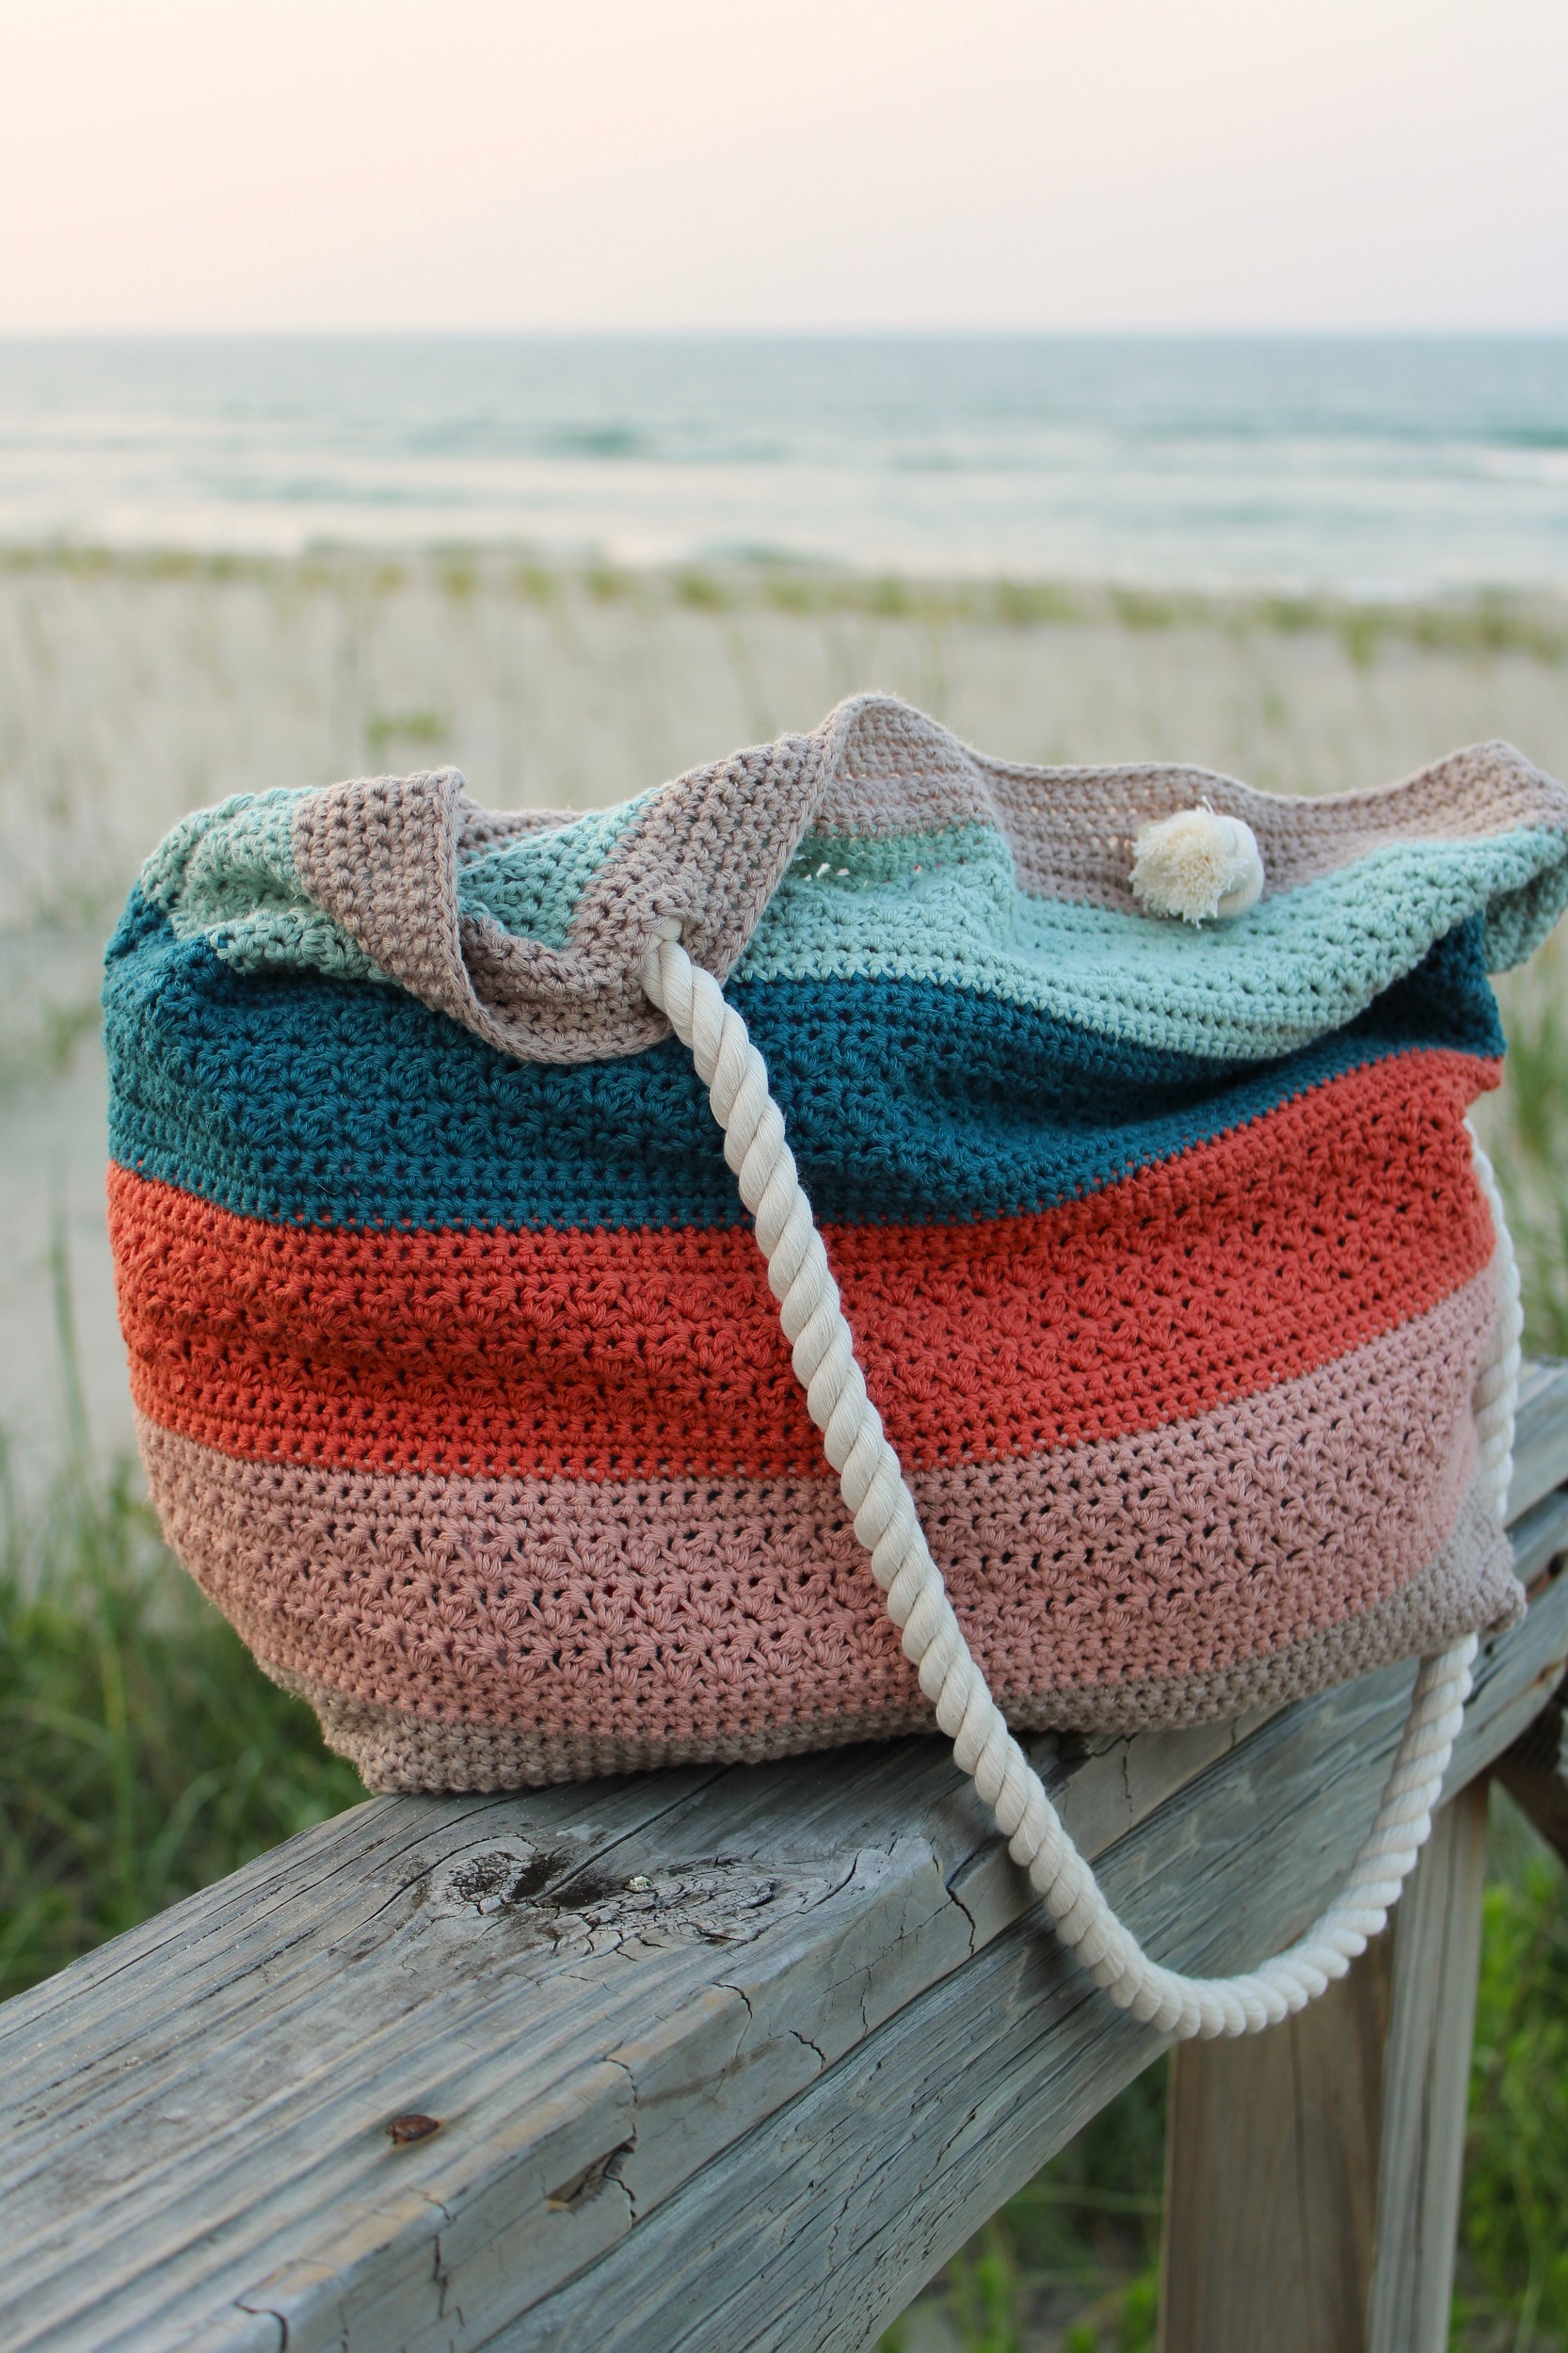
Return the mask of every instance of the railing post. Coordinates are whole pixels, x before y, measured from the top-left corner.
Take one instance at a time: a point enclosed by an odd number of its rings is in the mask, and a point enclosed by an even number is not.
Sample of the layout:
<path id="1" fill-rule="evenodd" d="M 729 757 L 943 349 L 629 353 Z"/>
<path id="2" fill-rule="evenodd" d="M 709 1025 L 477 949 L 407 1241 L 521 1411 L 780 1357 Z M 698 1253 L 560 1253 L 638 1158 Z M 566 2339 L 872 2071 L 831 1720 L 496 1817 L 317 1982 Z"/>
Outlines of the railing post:
<path id="1" fill-rule="evenodd" d="M 1160 2353 L 1361 2353 L 1373 2259 L 1384 2038 L 1388 2025 L 1391 1941 L 1386 1935 L 1310 2009 L 1258 2037 L 1179 2045 L 1172 2055 L 1160 2336 Z"/>
<path id="2" fill-rule="evenodd" d="M 1443 1808 L 1388 1931 L 1341 1982 L 1301 2015 L 1257 2039 L 1182 2045 L 1172 2055 L 1160 2353 L 1446 2353 L 1460 2193 L 1484 1877 L 1487 1796 L 1483 1775 Z"/>
<path id="3" fill-rule="evenodd" d="M 1392 2007 L 1384 2072 L 1384 2115 L 1379 2184 L 1376 2253 L 1368 2309 L 1367 2353 L 1446 2353 L 1461 2188 L 1484 1887 L 1488 1791 L 1483 1774 L 1444 1806 L 1396 1915 Z"/>

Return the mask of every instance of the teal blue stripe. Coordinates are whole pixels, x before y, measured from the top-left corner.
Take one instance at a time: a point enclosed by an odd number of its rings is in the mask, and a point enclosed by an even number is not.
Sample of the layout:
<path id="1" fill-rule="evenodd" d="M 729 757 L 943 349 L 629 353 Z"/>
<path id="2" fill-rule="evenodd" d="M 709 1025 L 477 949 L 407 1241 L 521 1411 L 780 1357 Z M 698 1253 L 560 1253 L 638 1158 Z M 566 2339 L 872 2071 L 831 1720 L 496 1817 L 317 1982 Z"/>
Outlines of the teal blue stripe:
<path id="1" fill-rule="evenodd" d="M 351 1226 L 707 1226 L 745 1217 L 691 1056 L 674 1040 L 608 1063 L 557 1065 L 513 1061 L 400 991 L 288 972 L 236 973 L 201 939 L 178 940 L 157 908 L 135 892 L 108 954 L 104 994 L 112 1152 L 117 1161 L 239 1212 L 273 1221 Z M 917 982 L 757 982 L 730 991 L 764 1060 L 811 1203 L 826 1221 L 945 1223 L 1031 1212 L 1096 1190 L 1246 1124 L 1343 1071 L 1432 1047 L 1491 1061 L 1503 1046 L 1475 921 L 1439 945 L 1357 1023 L 1278 1062 L 1231 1064 L 1122 1047 L 997 1000 Z"/>

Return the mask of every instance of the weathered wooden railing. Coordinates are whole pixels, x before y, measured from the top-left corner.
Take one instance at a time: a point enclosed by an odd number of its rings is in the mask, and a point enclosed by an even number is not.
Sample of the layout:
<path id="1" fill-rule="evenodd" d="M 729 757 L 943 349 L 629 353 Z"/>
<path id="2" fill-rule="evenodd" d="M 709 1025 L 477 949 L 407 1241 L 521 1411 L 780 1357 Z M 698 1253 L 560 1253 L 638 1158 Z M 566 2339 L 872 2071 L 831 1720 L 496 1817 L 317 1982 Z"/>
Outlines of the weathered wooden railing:
<path id="1" fill-rule="evenodd" d="M 0 2009 L 0 2342 L 9 2348 L 474 2348 L 703 2353 L 865 2347 L 961 2241 L 1162 2047 L 1062 1961 L 941 1742 L 913 1741 L 766 1769 L 689 1771 L 519 1797 L 375 1801 L 292 1842 Z M 1533 1604 L 1523 1626 L 1485 1646 L 1450 1773 L 1447 1805 L 1391 1938 L 1305 2016 L 1246 2044 L 1183 2046 L 1174 2084 L 1163 2337 L 1170 2353 L 1437 2348 L 1450 2261 L 1478 1929 L 1485 1772 L 1499 1759 L 1550 1833 L 1554 1756 L 1513 1746 L 1551 1701 L 1568 1662 L 1568 1367 L 1527 1372 L 1512 1499 L 1512 1541 Z M 1401 1722 L 1411 1673 L 1401 1669 L 1245 1723 L 1113 1742 L 1033 1744 L 1065 1818 L 1138 1933 L 1185 1968 L 1243 1967 L 1303 1929 L 1342 1871 L 1371 1814 Z"/>

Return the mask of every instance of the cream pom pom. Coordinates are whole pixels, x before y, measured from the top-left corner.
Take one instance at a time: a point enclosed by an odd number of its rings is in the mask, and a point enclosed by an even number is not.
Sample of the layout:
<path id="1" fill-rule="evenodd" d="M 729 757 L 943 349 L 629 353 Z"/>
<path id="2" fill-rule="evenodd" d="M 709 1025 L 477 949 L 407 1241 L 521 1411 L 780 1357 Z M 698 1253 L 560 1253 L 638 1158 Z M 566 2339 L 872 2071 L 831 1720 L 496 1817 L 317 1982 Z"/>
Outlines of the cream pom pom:
<path id="1" fill-rule="evenodd" d="M 1135 859 L 1130 879 L 1133 894 L 1152 915 L 1179 917 L 1190 923 L 1241 915 L 1257 902 L 1264 886 L 1264 867 L 1256 836 L 1244 821 L 1214 811 L 1206 805 L 1144 824 L 1135 840 Z"/>

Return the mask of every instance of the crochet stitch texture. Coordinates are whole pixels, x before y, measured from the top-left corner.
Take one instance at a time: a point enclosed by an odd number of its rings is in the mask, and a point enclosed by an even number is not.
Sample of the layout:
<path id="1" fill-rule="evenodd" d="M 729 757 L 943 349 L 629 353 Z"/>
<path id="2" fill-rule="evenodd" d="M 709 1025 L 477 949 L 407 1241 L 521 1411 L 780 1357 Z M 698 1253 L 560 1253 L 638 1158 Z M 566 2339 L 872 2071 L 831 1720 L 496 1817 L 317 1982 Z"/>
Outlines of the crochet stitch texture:
<path id="1" fill-rule="evenodd" d="M 1274 1701 L 1505 1621 L 1523 1604 L 1477 1465 L 1472 1394 L 1495 1314 L 1492 1219 L 1473 1176 L 1463 1116 L 1503 1048 L 1486 972 L 1528 952 L 1568 898 L 1568 796 L 1504 746 L 1464 753 L 1386 792 L 1297 803 L 1188 770 L 1032 771 L 985 760 L 903 706 L 866 697 L 823 724 L 589 818 L 488 816 L 450 774 L 244 798 L 184 822 L 149 861 L 108 954 L 112 1234 L 146 1464 L 171 1543 L 273 1673 L 304 1693 L 376 1786 L 492 1786 L 700 1757 L 763 1756 L 930 1723 L 821 1452 L 701 1086 L 636 979 L 654 924 L 674 920 L 761 1047 L 867 1375 L 977 1659 L 1016 1723 L 1101 1729 L 1188 1721 Z M 1128 884 L 1139 828 L 1200 800 L 1246 821 L 1263 849 L 1266 895 L 1230 925 L 1198 928 L 1141 914 Z"/>

